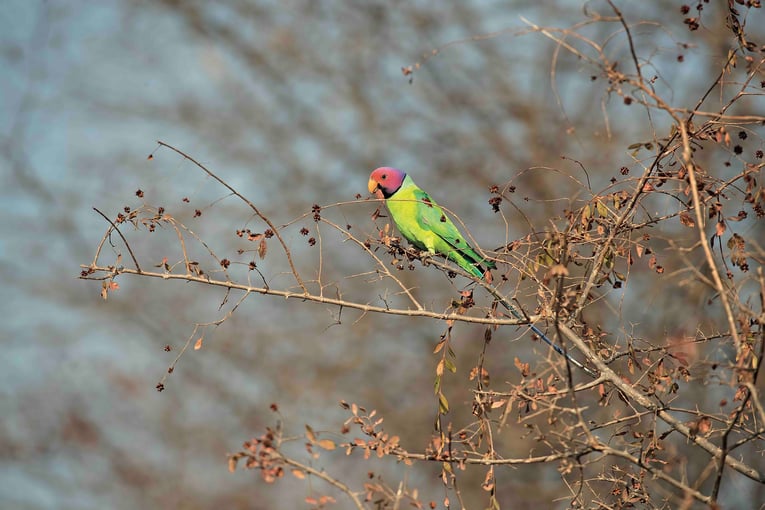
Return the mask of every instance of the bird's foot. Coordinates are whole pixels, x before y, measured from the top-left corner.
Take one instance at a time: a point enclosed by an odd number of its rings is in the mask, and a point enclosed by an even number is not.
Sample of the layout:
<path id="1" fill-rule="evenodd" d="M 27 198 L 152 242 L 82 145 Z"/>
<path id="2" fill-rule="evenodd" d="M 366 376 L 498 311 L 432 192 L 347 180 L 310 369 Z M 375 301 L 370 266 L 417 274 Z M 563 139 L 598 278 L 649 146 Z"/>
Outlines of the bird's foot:
<path id="1" fill-rule="evenodd" d="M 436 253 L 424 250 L 418 250 L 412 249 L 415 254 L 416 258 L 420 260 L 423 266 L 426 267 L 431 264 L 431 262 Z"/>

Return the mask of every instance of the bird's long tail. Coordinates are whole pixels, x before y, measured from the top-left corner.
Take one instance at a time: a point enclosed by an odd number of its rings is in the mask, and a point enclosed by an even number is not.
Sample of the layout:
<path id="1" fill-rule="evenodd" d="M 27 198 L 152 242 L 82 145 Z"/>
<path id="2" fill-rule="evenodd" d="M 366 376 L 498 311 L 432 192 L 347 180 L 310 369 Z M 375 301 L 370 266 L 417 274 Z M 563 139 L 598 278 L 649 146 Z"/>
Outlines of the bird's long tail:
<path id="1" fill-rule="evenodd" d="M 538 328 L 533 324 L 528 324 L 528 327 L 546 343 L 558 353 L 566 358 L 573 365 L 581 369 L 593 378 L 597 378 L 598 374 L 571 356 L 560 346 L 553 342 Z M 528 318 L 522 314 L 492 287 L 488 285 L 484 286 L 514 317 L 520 320 L 525 320 Z"/>

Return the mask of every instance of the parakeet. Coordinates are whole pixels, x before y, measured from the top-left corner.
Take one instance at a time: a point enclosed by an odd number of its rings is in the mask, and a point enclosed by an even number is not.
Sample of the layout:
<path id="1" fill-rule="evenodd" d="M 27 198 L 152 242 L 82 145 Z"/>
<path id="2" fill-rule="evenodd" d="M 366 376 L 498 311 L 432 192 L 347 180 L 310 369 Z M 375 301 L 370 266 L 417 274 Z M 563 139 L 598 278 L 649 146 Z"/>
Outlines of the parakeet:
<path id="1" fill-rule="evenodd" d="M 483 266 L 491 270 L 496 267 L 493 262 L 480 255 L 470 245 L 452 221 L 426 192 L 419 188 L 405 172 L 391 167 L 376 168 L 371 174 L 368 183 L 369 193 L 381 192 L 393 220 L 403 237 L 419 249 L 427 251 L 431 254 L 439 254 L 454 262 L 464 270 L 478 278 L 483 278 L 485 273 Z"/>
<path id="2" fill-rule="evenodd" d="M 368 189 L 370 193 L 380 192 L 395 224 L 403 237 L 419 249 L 444 256 L 475 277 L 481 279 L 487 276 L 487 282 L 491 281 L 482 266 L 492 270 L 496 268 L 494 262 L 483 257 L 473 249 L 454 224 L 426 192 L 419 188 L 405 172 L 391 167 L 379 167 L 371 173 L 368 183 Z M 564 356 L 573 364 L 593 377 L 597 377 L 596 373 L 568 354 L 558 345 L 554 343 L 535 325 L 529 324 L 529 328 L 558 353 Z M 521 320 L 527 319 L 491 286 L 487 284 L 486 287 L 513 316 Z"/>

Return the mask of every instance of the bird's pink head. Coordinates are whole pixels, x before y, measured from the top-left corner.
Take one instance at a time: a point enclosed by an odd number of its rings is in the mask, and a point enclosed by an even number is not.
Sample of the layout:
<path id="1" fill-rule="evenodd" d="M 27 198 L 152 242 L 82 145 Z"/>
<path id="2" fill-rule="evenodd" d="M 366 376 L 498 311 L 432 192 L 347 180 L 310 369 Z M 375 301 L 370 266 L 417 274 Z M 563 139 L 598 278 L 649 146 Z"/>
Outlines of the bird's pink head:
<path id="1" fill-rule="evenodd" d="M 381 191 L 384 198 L 388 198 L 396 192 L 401 186 L 406 176 L 406 172 L 390 167 L 381 167 L 374 170 L 371 174 L 368 183 L 368 188 L 370 193 L 374 193 L 379 190 Z"/>

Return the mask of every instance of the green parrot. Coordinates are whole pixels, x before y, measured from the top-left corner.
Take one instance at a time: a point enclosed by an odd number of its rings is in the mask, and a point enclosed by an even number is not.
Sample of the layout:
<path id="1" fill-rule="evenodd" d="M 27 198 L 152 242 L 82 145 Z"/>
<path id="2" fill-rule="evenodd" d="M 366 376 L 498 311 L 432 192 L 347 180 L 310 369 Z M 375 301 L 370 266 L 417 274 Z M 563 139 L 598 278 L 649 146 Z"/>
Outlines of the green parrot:
<path id="1" fill-rule="evenodd" d="M 483 257 L 473 249 L 451 220 L 427 193 L 418 187 L 405 172 L 391 167 L 376 168 L 371 174 L 368 184 L 369 193 L 381 192 L 393 220 L 401 234 L 412 244 L 421 250 L 426 250 L 432 255 L 439 254 L 454 262 L 465 271 L 480 279 L 486 275 L 483 266 L 489 269 L 495 269 L 495 263 Z"/>
<path id="2" fill-rule="evenodd" d="M 472 248 L 454 224 L 426 192 L 419 188 L 405 172 L 391 167 L 379 167 L 371 173 L 368 183 L 368 191 L 374 194 L 379 192 L 384 199 L 393 220 L 401 234 L 413 245 L 432 254 L 439 254 L 454 262 L 464 270 L 479 279 L 487 279 L 485 287 L 516 319 L 525 320 L 526 316 L 521 313 L 492 287 L 487 284 L 491 282 L 490 273 L 482 268 L 496 269 L 495 263 L 483 257 Z M 536 325 L 528 324 L 529 328 L 558 353 L 591 376 L 597 378 L 596 373 L 571 356 L 560 346 L 554 343 Z"/>

